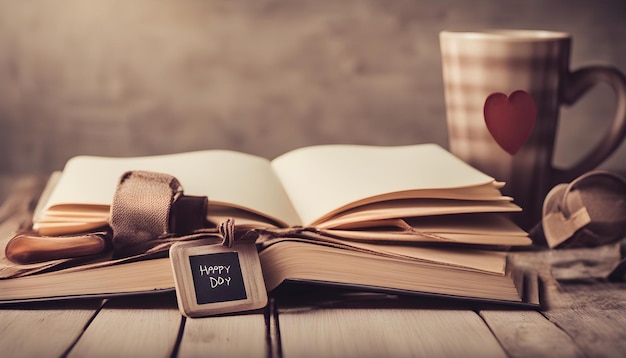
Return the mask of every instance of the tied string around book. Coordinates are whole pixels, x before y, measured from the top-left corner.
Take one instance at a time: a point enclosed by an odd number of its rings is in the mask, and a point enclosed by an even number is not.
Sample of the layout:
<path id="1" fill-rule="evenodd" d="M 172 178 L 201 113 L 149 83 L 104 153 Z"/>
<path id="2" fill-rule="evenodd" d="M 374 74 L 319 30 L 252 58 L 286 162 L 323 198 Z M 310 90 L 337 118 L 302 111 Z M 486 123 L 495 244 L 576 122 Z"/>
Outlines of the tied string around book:
<path id="1" fill-rule="evenodd" d="M 12 262 L 30 267 L 15 273 L 21 275 L 50 268 L 56 265 L 72 266 L 90 259 L 142 259 L 162 255 L 176 242 L 204 239 L 231 247 L 236 239 L 249 240 L 256 238 L 257 234 L 236 228 L 232 219 L 228 219 L 217 227 L 207 221 L 208 197 L 185 196 L 182 186 L 176 178 L 166 174 L 144 171 L 128 171 L 121 176 L 111 205 L 109 226 L 102 231 L 65 236 L 43 236 L 31 232 L 21 233 L 12 238 L 6 249 L 6 257 Z"/>

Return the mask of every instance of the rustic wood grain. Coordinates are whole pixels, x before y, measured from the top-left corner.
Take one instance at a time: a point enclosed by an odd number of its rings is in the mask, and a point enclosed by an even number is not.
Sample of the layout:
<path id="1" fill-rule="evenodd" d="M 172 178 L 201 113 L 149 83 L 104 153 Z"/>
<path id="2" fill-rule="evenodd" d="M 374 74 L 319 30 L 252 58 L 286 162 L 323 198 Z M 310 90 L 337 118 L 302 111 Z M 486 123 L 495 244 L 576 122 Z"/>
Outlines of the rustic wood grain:
<path id="1" fill-rule="evenodd" d="M 564 310 L 560 309 L 547 312 L 546 315 L 551 321 L 565 331 L 579 346 L 582 351 L 589 357 L 623 357 L 626 350 L 626 313 L 621 309 L 597 309 L 592 307 L 583 309 L 579 308 L 575 309 Z"/>
<path id="2" fill-rule="evenodd" d="M 221 357 L 247 357 L 252 358 L 257 357 L 262 358 L 269 356 L 269 348 L 266 336 L 265 314 L 256 312 L 249 314 L 228 315 L 200 318 L 190 318 L 186 319 L 185 325 L 178 353 L 178 357 L 198 357 L 202 356 Z"/>
<path id="3" fill-rule="evenodd" d="M 623 357 L 626 350 L 626 283 L 608 283 L 598 282 L 588 283 L 577 283 L 561 284 L 558 290 L 551 293 L 558 296 L 559 307 L 555 307 L 543 313 L 549 320 L 566 332 L 586 355 L 592 357 Z"/>
<path id="4" fill-rule="evenodd" d="M 413 357 L 454 357 L 465 356 L 488 357 L 507 357 L 505 353 L 486 325 L 476 313 L 466 310 L 375 309 L 312 309 L 287 309 L 279 311 L 280 332 L 283 357 Z"/>
<path id="5" fill-rule="evenodd" d="M 5 244 L 19 228 L 29 224 L 32 218 L 33 210 L 35 202 L 42 190 L 45 182 L 45 177 L 34 175 L 23 175 L 21 176 L 0 176 L 0 243 Z"/>
<path id="6" fill-rule="evenodd" d="M 0 278 L 8 278 L 27 273 L 31 273 L 51 267 L 63 261 L 54 261 L 24 265 L 17 265 L 9 260 L 5 255 L 8 243 L 18 230 L 29 229 L 32 224 L 33 213 L 36 208 L 38 198 L 50 195 L 52 185 L 58 177 L 58 173 L 54 173 L 48 181 L 46 176 L 38 175 L 4 176 L 0 176 Z"/>
<path id="7" fill-rule="evenodd" d="M 100 305 L 100 300 L 91 300 L 78 302 L 24 304 L 20 305 L 4 306 L 0 307 L 0 355 L 4 357 L 47 357 L 62 356 L 82 334 L 84 328 L 96 312 Z"/>
<path id="8" fill-rule="evenodd" d="M 620 258 L 620 245 L 608 245 L 595 248 L 588 248 L 564 250 L 549 250 L 538 252 L 517 254 L 515 260 L 523 265 L 536 267 L 544 276 L 543 297 L 546 306 L 542 313 L 553 325 L 569 336 L 583 355 L 595 357 L 620 357 L 626 350 L 626 283 L 609 283 L 603 279 Z M 547 337 L 562 336 L 547 326 L 539 331 Z M 496 335 L 500 334 L 499 339 L 504 342 L 506 333 L 495 331 Z M 570 350 L 569 344 L 564 343 L 563 350 Z M 514 316 L 510 315 L 507 320 L 512 320 Z M 563 341 L 562 337 L 557 337 L 558 341 Z"/>
<path id="9" fill-rule="evenodd" d="M 270 296 L 268 299 L 268 306 L 266 309 L 266 328 L 267 338 L 269 346 L 269 351 L 268 358 L 282 358 L 282 348 L 280 338 L 280 329 L 278 321 L 278 308 L 275 298 Z"/>
<path id="10" fill-rule="evenodd" d="M 125 298 L 109 299 L 85 331 L 74 347 L 69 353 L 68 357 L 170 357 L 176 345 L 182 319 L 176 305 L 174 295 L 148 295 Z"/>
<path id="11" fill-rule="evenodd" d="M 498 311 L 482 310 L 480 315 L 488 325 L 507 353 L 509 357 L 544 357 L 548 358 L 557 357 L 585 357 L 568 335 L 545 318 L 540 312 L 532 311 Z"/>
<path id="12" fill-rule="evenodd" d="M 84 328 L 89 322 L 97 311 L 101 304 L 101 300 L 84 300 L 82 301 L 38 303 L 0 306 L 0 355 L 8 357 L 62 356 L 80 336 Z M 30 176 L 0 176 L 0 247 L 3 251 L 6 243 L 21 226 L 27 225 L 30 220 L 35 199 L 39 194 L 45 182 L 44 177 Z"/>

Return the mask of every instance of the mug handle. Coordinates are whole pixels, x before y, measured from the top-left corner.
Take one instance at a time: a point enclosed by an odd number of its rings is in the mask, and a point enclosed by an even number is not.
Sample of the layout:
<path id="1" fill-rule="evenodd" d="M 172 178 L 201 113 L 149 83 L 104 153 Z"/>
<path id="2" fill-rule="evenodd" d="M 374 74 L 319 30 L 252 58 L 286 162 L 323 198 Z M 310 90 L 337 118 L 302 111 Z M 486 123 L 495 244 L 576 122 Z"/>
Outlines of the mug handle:
<path id="1" fill-rule="evenodd" d="M 566 169 L 554 169 L 554 184 L 559 183 L 568 182 L 601 164 L 605 159 L 617 149 L 626 135 L 626 76 L 617 69 L 609 66 L 588 66 L 569 73 L 563 87 L 561 98 L 561 104 L 572 105 L 585 93 L 595 85 L 600 82 L 608 83 L 613 89 L 616 95 L 616 110 L 614 119 L 606 134 L 591 152 L 570 168 Z"/>

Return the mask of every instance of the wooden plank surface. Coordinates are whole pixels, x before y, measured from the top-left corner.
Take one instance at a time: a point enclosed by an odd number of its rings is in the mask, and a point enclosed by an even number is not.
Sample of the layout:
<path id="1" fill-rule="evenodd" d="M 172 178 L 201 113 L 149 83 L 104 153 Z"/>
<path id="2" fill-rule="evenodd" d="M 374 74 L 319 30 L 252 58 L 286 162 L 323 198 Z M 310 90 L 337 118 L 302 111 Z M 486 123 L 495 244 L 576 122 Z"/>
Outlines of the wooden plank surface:
<path id="1" fill-rule="evenodd" d="M 622 357 L 626 351 L 626 283 L 611 283 L 604 279 L 621 258 L 620 244 L 590 248 L 563 250 L 549 250 L 532 253 L 520 253 L 515 259 L 522 260 L 524 265 L 537 267 L 544 277 L 543 299 L 546 306 L 542 313 L 554 327 L 556 327 L 569 337 L 583 355 L 593 357 Z M 553 329 L 547 326 L 539 331 L 547 337 L 559 336 Z M 562 348 L 566 351 L 572 350 L 567 342 L 561 336 L 558 340 L 564 344 Z M 508 315 L 507 322 L 513 320 L 512 315 Z"/>
<path id="2" fill-rule="evenodd" d="M 80 337 L 83 331 L 97 311 L 100 306 L 100 300 L 89 300 L 87 301 L 76 301 L 56 303 L 36 303 L 5 306 L 0 309 L 0 356 L 7 357 L 55 357 L 62 356 Z"/>
<path id="3" fill-rule="evenodd" d="M 569 336 L 545 318 L 539 311 L 518 311 L 482 310 L 480 314 L 506 351 L 509 357 L 544 357 L 548 358 L 567 357 L 583 357 L 584 355 Z"/>
<path id="4" fill-rule="evenodd" d="M 455 357 L 464 356 L 487 357 L 506 357 L 506 354 L 483 321 L 476 313 L 468 310 L 435 310 L 403 308 L 366 309 L 356 308 L 296 308 L 279 310 L 279 320 L 282 356 L 286 358 L 293 357 Z"/>
<path id="5" fill-rule="evenodd" d="M 218 357 L 247 357 L 252 358 L 256 357 L 263 358 L 268 357 L 270 348 L 267 341 L 265 316 L 263 312 L 255 312 L 250 314 L 228 315 L 199 318 L 187 318 L 178 352 L 178 357 L 199 357 L 203 356 Z"/>
<path id="6" fill-rule="evenodd" d="M 34 207 L 37 199 L 45 184 L 45 179 L 39 176 L 25 175 L 16 177 L 0 176 L 0 242 L 3 244 L 7 242 L 19 228 L 30 224 Z M 2 245 L 3 250 L 5 245 Z"/>
<path id="7" fill-rule="evenodd" d="M 101 304 L 101 300 L 83 300 L 79 301 L 55 302 L 5 305 L 0 308 L 0 355 L 7 357 L 25 357 L 62 356 L 80 337 L 84 329 L 97 312 Z M 45 179 L 35 176 L 10 177 L 0 176 L 0 246 L 3 251 L 6 243 L 21 226 L 27 225 L 31 218 L 35 200 L 44 186 Z"/>
<path id="8" fill-rule="evenodd" d="M 569 335 L 572 339 L 587 356 L 594 357 L 623 357 L 626 351 L 626 283 L 609 283 L 597 282 L 587 283 L 562 283 L 557 291 L 559 306 L 552 308 L 543 313 L 549 320 Z"/>
<path id="9" fill-rule="evenodd" d="M 151 295 L 109 299 L 85 331 L 80 339 L 69 353 L 68 357 L 170 357 L 174 352 L 182 321 L 182 317 L 177 308 L 174 295 Z"/>

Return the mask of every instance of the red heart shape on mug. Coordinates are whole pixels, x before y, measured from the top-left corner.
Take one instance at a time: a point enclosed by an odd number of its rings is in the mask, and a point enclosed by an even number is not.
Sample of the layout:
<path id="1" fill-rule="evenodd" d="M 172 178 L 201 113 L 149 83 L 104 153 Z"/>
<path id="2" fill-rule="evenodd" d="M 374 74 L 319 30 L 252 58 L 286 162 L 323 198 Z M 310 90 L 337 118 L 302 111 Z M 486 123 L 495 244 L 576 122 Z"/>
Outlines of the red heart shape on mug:
<path id="1" fill-rule="evenodd" d="M 507 152 L 512 155 L 516 154 L 529 137 L 535 125 L 537 113 L 535 102 L 533 98 L 528 92 L 521 90 L 515 90 L 508 97 L 503 93 L 493 93 L 487 97 L 484 106 L 484 117 L 487 128 L 498 145 Z"/>

